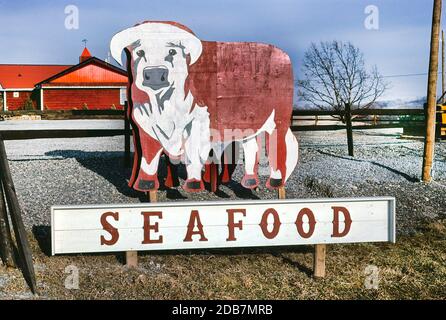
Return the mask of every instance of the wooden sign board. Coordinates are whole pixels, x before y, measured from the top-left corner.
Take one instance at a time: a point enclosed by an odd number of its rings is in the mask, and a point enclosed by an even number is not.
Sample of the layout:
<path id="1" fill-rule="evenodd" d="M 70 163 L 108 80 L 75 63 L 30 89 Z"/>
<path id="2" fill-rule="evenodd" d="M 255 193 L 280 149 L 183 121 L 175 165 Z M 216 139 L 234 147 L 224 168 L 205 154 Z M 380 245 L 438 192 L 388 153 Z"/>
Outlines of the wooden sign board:
<path id="1" fill-rule="evenodd" d="M 56 206 L 51 208 L 52 254 L 136 251 L 156 250 L 243 247 L 280 246 L 338 243 L 377 242 L 395 242 L 395 198 L 380 198 L 285 200 L 212 202 L 187 202 L 117 205 L 73 206 Z"/>
<path id="2" fill-rule="evenodd" d="M 231 160 L 233 142 L 242 146 L 245 174 L 241 181 L 242 186 L 249 189 L 256 189 L 260 182 L 258 175 L 259 158 L 264 136 L 270 174 L 265 185 L 271 189 L 277 189 L 284 186 L 298 163 L 298 141 L 290 129 L 293 107 L 294 85 L 293 69 L 288 54 L 275 46 L 257 42 L 227 42 L 202 40 L 188 27 L 174 21 L 145 21 L 132 27 L 127 28 L 114 35 L 110 43 L 110 51 L 115 60 L 123 67 L 127 66 L 129 76 L 128 91 L 129 106 L 128 117 L 132 124 L 135 150 L 132 174 L 129 180 L 129 186 L 141 192 L 155 191 L 159 189 L 158 171 L 161 154 L 176 162 L 185 164 L 187 177 L 182 188 L 188 192 L 198 192 L 204 190 L 204 182 L 210 182 L 201 174 L 209 164 L 233 167 L 239 163 Z M 218 170 L 214 170 L 210 175 L 215 178 Z M 123 52 L 126 57 L 126 64 L 122 58 Z"/>

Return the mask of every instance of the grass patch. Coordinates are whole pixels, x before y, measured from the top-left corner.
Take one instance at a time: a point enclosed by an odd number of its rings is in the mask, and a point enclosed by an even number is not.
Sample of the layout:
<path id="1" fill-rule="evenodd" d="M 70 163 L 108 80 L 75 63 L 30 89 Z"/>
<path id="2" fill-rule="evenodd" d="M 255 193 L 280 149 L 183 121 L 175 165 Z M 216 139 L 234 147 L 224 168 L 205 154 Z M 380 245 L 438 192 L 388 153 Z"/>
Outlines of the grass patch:
<path id="1" fill-rule="evenodd" d="M 122 255 L 80 255 L 49 257 L 44 254 L 33 237 L 31 242 L 35 262 L 40 298 L 59 299 L 446 299 L 446 220 L 423 224 L 416 235 L 398 238 L 397 243 L 338 245 L 329 245 L 327 255 L 327 278 L 315 281 L 311 276 L 312 262 L 312 247 L 308 246 L 274 249 L 255 249 L 149 254 L 140 252 L 139 269 L 128 269 L 122 265 Z M 18 270 L 0 267 L 0 298 L 30 298 L 23 278 Z M 66 277 L 65 268 L 71 264 L 79 268 L 79 290 L 67 290 L 64 285 Z M 375 265 L 379 271 L 378 289 L 367 289 L 364 284 L 367 276 L 365 270 L 368 265 Z"/>

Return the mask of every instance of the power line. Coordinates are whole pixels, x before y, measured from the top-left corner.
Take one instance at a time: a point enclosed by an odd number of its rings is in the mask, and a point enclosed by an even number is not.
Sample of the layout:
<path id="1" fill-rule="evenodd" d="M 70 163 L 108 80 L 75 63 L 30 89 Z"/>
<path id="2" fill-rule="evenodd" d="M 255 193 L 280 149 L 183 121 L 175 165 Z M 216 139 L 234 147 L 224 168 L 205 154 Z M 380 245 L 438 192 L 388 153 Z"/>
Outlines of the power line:
<path id="1" fill-rule="evenodd" d="M 391 78 L 408 77 L 422 76 L 426 76 L 429 74 L 427 73 L 414 73 L 412 74 L 405 74 L 393 75 L 381 76 L 384 78 Z"/>
<path id="2" fill-rule="evenodd" d="M 412 73 L 410 74 L 405 74 L 389 75 L 385 75 L 381 77 L 383 78 L 396 78 L 409 77 L 426 76 L 429 74 L 427 73 Z M 442 73 L 438 72 L 439 75 Z"/>

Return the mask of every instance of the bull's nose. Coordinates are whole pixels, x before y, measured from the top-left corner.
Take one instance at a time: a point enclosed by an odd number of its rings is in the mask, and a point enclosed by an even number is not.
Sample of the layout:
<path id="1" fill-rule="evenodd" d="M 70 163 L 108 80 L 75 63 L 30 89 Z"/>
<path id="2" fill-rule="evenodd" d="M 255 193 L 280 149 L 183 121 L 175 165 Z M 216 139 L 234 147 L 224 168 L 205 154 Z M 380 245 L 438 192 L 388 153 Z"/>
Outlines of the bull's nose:
<path id="1" fill-rule="evenodd" d="M 169 71 L 167 68 L 161 67 L 148 67 L 143 70 L 143 77 L 144 75 L 143 85 L 149 87 L 154 90 L 156 90 L 169 86 L 168 75 Z"/>

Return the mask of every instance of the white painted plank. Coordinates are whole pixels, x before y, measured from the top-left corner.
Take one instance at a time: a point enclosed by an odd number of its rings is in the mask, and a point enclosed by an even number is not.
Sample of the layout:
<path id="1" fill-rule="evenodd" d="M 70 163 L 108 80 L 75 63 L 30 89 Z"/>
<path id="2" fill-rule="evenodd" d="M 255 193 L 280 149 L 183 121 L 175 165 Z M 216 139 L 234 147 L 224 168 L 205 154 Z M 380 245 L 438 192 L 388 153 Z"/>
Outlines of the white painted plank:
<path id="1" fill-rule="evenodd" d="M 163 204 L 157 203 L 152 204 L 130 205 L 59 207 L 52 207 L 52 226 L 53 254 L 158 250 L 237 247 L 270 246 L 297 245 L 327 243 L 346 243 L 394 241 L 395 228 L 394 223 L 394 198 L 389 198 L 366 199 L 293 200 L 214 202 L 194 203 L 188 202 Z M 352 222 L 348 234 L 342 237 L 333 237 L 333 206 L 348 208 Z M 316 222 L 313 234 L 308 239 L 300 235 L 295 223 L 297 215 L 302 208 L 310 208 L 314 214 Z M 272 207 L 277 211 L 281 223 L 278 234 L 272 239 L 266 238 L 260 224 L 264 211 Z M 162 236 L 162 243 L 143 244 L 144 235 L 142 211 L 162 211 L 162 219 L 153 216 L 150 224 L 158 223 L 158 232 L 150 231 L 151 239 L 157 239 Z M 206 241 L 198 241 L 200 235 L 195 235 L 192 242 L 184 242 L 192 210 L 198 210 Z M 111 239 L 109 232 L 104 230 L 100 220 L 102 213 L 109 212 L 119 212 L 119 221 L 109 217 L 106 221 L 118 230 L 119 237 L 114 245 L 101 245 L 101 235 L 107 240 Z M 227 209 L 246 209 L 246 217 L 236 212 L 234 222 L 242 221 L 243 229 L 234 228 L 235 241 L 227 241 L 229 233 Z M 343 214 L 340 214 L 339 229 L 342 233 L 345 226 Z M 309 232 L 308 219 L 303 219 L 303 233 Z M 273 229 L 273 220 L 271 215 L 268 222 L 267 233 Z"/>

